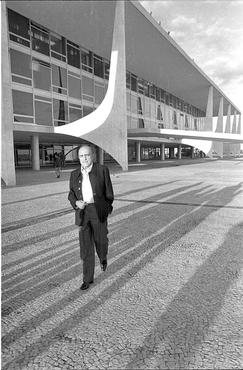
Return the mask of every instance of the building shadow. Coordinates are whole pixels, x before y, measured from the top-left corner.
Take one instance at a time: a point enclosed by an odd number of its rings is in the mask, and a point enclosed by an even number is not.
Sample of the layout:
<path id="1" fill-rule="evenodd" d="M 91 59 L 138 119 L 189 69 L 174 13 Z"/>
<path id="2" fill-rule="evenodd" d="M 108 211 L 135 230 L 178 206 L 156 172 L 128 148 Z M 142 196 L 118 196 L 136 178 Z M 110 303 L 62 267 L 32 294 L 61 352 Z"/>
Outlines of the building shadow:
<path id="1" fill-rule="evenodd" d="M 155 366 L 161 368 L 167 368 L 166 364 L 167 360 L 172 368 L 183 369 L 187 368 L 189 363 L 194 360 L 195 352 L 206 336 L 210 326 L 216 318 L 223 306 L 226 293 L 235 280 L 239 277 L 240 270 L 242 267 L 242 260 L 243 252 L 241 244 L 243 236 L 242 228 L 243 224 L 240 224 L 233 227 L 228 233 L 222 245 L 213 252 L 209 257 L 197 270 L 189 280 L 180 290 L 156 322 L 149 335 L 144 338 L 143 345 L 138 347 L 133 357 L 127 365 L 125 369 L 135 369 L 140 368 L 143 358 L 150 359 L 160 352 L 162 347 L 163 359 L 163 363 L 154 363 Z"/>
<path id="2" fill-rule="evenodd" d="M 141 234 L 141 228 L 139 232 L 140 241 L 134 245 L 132 240 L 128 246 L 126 242 L 119 250 L 119 254 L 117 256 L 117 250 L 112 251 L 112 256 L 116 258 L 109 266 L 108 272 L 104 275 L 98 275 L 97 283 L 101 284 L 103 280 L 107 279 L 116 273 L 121 270 L 119 279 L 115 280 L 109 287 L 102 290 L 100 294 L 92 297 L 92 288 L 90 288 L 90 299 L 88 303 L 79 308 L 67 318 L 63 320 L 57 327 L 52 328 L 42 337 L 33 343 L 27 346 L 10 364 L 17 364 L 21 367 L 26 357 L 33 356 L 33 353 L 37 353 L 36 356 L 47 349 L 52 343 L 65 337 L 65 332 L 80 324 L 84 318 L 88 316 L 99 307 L 106 303 L 109 298 L 116 293 L 135 275 L 148 264 L 152 262 L 155 258 L 164 252 L 164 250 L 177 241 L 184 235 L 191 231 L 213 212 L 219 208 L 212 207 L 205 207 L 213 199 L 220 200 L 221 207 L 226 206 L 238 193 L 241 185 L 233 186 L 209 193 L 200 194 L 200 189 L 187 192 L 186 194 L 189 199 L 199 198 L 203 206 L 196 207 L 192 206 L 181 207 L 175 217 L 174 213 L 168 214 L 163 223 L 161 220 L 161 214 L 166 211 L 165 206 L 168 210 L 171 205 L 159 204 L 153 204 L 153 214 L 157 214 L 157 218 L 149 235 Z M 45 310 L 30 319 L 25 321 L 19 326 L 4 336 L 2 344 L 5 349 L 13 342 L 20 338 L 44 321 L 52 317 L 65 306 L 75 302 L 80 296 L 80 291 L 77 289 L 50 306 Z M 124 227 L 124 222 L 127 226 L 123 233 L 119 234 L 120 238 L 124 237 L 128 229 L 133 227 L 132 216 L 120 224 L 120 232 Z M 185 194 L 172 197 L 174 204 L 178 203 L 185 198 Z M 133 264 L 124 272 L 121 271 L 128 264 Z M 136 362 L 136 356 L 130 362 L 132 367 Z M 202 278 L 203 272 L 196 281 L 200 286 L 198 281 Z M 202 300 L 206 293 L 202 289 Z M 186 289 L 183 296 L 190 293 Z M 192 297 L 195 291 L 191 288 Z M 43 295 L 43 289 L 38 292 Z M 140 218 L 138 212 L 136 218 Z M 73 275 L 77 275 L 76 269 Z M 223 289 L 221 296 L 225 293 Z"/>

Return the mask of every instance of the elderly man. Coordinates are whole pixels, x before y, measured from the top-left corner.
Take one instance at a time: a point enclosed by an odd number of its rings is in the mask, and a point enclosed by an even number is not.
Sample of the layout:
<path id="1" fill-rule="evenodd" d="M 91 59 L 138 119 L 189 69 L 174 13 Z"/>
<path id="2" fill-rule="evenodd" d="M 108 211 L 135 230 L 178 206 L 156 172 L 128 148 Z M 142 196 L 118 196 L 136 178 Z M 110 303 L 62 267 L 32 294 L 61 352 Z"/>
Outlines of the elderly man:
<path id="1" fill-rule="evenodd" d="M 114 197 L 113 190 L 108 168 L 105 166 L 94 162 L 94 148 L 87 144 L 80 146 L 78 153 L 81 167 L 73 171 L 70 176 L 70 189 L 68 198 L 76 213 L 75 222 L 79 227 L 80 256 L 83 263 L 83 282 L 80 288 L 82 290 L 88 289 L 90 284 L 94 282 L 95 257 L 94 245 L 100 261 L 102 271 L 106 271 L 107 266 L 108 240 L 107 217 L 112 211 L 112 205 Z"/>

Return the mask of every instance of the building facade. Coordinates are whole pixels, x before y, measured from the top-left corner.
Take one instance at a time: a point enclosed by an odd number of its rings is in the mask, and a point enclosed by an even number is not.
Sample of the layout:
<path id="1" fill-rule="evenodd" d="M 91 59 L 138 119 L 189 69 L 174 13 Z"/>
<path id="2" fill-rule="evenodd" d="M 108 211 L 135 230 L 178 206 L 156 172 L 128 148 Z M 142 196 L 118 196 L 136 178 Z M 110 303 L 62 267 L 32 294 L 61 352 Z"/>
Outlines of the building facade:
<path id="1" fill-rule="evenodd" d="M 211 132 L 241 134 L 240 112 L 228 98 L 194 64 L 166 33 L 138 3 L 130 1 L 126 2 L 68 1 L 64 2 L 22 1 L 2 1 L 2 77 L 3 92 L 2 105 L 2 179 L 8 185 L 15 184 L 15 168 L 30 166 L 37 171 L 43 166 L 52 165 L 55 153 L 62 151 L 70 163 L 77 161 L 77 146 L 86 140 L 96 144 L 99 161 L 115 159 L 126 170 L 128 161 L 139 161 L 149 159 L 179 158 L 190 155 L 236 155 L 239 150 L 239 144 L 225 141 L 204 141 L 209 144 L 206 151 L 188 137 L 166 136 L 167 129 L 179 132 Z M 99 127 L 73 134 L 73 127 L 89 126 L 91 121 L 96 119 L 94 113 L 101 105 L 107 94 L 111 78 L 111 52 L 118 50 L 118 59 L 114 68 L 114 84 L 110 99 L 113 103 L 107 116 Z M 155 65 L 146 54 L 141 60 L 135 43 L 144 44 L 144 53 L 152 53 L 149 47 L 150 39 L 140 40 L 139 29 L 149 27 L 150 36 L 156 50 L 150 57 L 157 59 L 158 72 L 154 71 Z M 192 82 L 183 87 L 183 74 L 190 75 Z M 173 69 L 181 63 L 182 68 L 172 76 Z M 176 54 L 173 60 L 172 55 L 176 49 Z M 164 55 L 164 61 L 158 58 Z M 164 50 L 159 49 L 164 45 Z"/>

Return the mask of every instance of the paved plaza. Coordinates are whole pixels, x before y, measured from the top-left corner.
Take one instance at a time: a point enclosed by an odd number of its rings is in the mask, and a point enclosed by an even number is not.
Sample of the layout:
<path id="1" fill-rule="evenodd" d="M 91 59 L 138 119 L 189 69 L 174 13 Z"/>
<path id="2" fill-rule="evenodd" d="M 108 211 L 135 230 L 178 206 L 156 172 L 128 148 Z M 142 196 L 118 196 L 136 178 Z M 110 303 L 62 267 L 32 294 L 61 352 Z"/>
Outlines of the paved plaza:
<path id="1" fill-rule="evenodd" d="M 74 224 L 74 214 L 67 199 L 70 168 L 66 168 L 58 180 L 52 169 L 38 172 L 28 171 L 17 172 L 19 186 L 2 189 L 2 369 L 218 369 L 242 369 L 242 277 L 243 215 L 243 158 L 219 160 L 205 159 L 143 163 L 131 165 L 128 172 L 120 172 L 111 167 L 111 176 L 115 193 L 114 211 L 109 219 L 109 255 L 107 272 L 102 272 L 96 259 L 95 281 L 87 291 L 81 291 L 82 271 L 79 253 L 77 228 Z"/>

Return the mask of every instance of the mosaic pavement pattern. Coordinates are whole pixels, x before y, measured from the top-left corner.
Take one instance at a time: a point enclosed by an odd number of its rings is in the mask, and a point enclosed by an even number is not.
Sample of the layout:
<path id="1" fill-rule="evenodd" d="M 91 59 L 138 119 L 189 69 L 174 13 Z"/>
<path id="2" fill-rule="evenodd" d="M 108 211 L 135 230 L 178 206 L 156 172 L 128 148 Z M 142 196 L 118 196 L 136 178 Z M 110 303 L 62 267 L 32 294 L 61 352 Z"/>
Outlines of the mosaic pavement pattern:
<path id="1" fill-rule="evenodd" d="M 2 194 L 2 369 L 192 369 L 239 369 L 243 368 L 242 353 L 242 289 L 243 203 L 242 187 L 243 181 L 243 159 L 225 161 L 208 161 L 164 168 L 142 168 L 112 176 L 115 193 L 114 211 L 109 220 L 109 249 L 108 268 L 105 273 L 101 271 L 97 260 L 94 284 L 85 292 L 79 290 L 82 280 L 82 268 L 79 256 L 77 229 L 74 224 L 74 215 L 67 200 L 68 181 L 3 189 Z"/>

